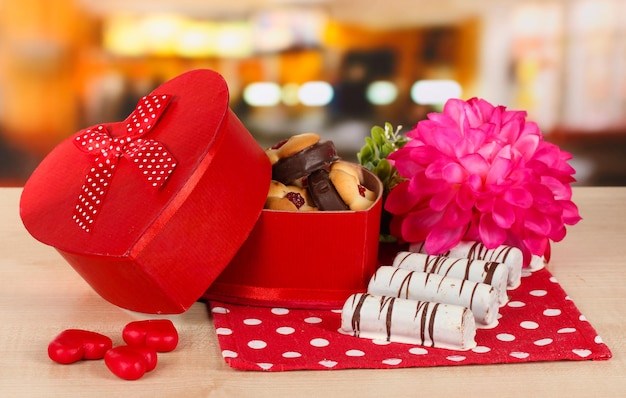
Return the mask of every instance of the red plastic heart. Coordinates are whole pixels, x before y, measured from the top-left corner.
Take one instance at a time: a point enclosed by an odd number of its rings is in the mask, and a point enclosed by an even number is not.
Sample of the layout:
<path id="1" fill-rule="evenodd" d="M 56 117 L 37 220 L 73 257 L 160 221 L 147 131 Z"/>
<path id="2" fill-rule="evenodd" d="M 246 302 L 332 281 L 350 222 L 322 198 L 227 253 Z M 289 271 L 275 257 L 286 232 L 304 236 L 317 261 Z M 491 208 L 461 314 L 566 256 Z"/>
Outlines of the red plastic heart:
<path id="1" fill-rule="evenodd" d="M 77 329 L 67 329 L 62 332 L 51 341 L 48 346 L 48 356 L 54 361 L 63 364 L 70 364 L 82 360 L 89 360 L 102 359 L 107 351 L 112 348 L 112 340 L 106 336 L 95 332 Z"/>
<path id="2" fill-rule="evenodd" d="M 122 337 L 127 344 L 133 346 L 144 346 L 152 348 L 159 352 L 168 352 L 174 350 L 178 343 L 178 333 L 173 323 L 167 319 L 153 320 L 135 321 L 126 325 L 123 330 Z"/>
<path id="3" fill-rule="evenodd" d="M 141 378 L 145 373 L 153 370 L 157 364 L 157 353 L 153 348 L 142 346 L 118 346 L 107 351 L 104 357 L 104 361 L 106 365 L 112 373 L 121 378 L 127 380 L 135 380 Z"/>

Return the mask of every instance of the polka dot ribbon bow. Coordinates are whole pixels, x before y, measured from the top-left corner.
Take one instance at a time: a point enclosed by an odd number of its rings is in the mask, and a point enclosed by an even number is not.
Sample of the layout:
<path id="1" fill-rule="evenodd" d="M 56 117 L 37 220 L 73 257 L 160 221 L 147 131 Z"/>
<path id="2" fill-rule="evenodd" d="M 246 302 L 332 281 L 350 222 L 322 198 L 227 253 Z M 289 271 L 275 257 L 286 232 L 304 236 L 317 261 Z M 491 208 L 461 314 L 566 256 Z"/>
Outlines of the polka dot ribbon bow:
<path id="1" fill-rule="evenodd" d="M 85 178 L 74 211 L 73 220 L 86 232 L 90 232 L 112 179 L 120 157 L 127 157 L 140 171 L 154 188 L 159 188 L 166 182 L 176 166 L 176 161 L 163 145 L 155 140 L 141 138 L 152 129 L 171 100 L 171 96 L 165 95 L 143 96 L 135 109 L 125 121 L 126 135 L 112 138 L 102 124 L 84 130 L 74 141 L 75 145 L 82 151 L 96 156 L 92 166 Z"/>

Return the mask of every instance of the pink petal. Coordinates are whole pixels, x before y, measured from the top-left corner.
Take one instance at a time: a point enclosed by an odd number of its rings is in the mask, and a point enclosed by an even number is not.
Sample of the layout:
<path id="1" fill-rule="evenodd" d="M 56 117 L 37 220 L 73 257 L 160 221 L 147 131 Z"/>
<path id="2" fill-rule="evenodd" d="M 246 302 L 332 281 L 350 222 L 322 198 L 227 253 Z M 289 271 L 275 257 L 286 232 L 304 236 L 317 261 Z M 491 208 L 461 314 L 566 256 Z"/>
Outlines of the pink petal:
<path id="1" fill-rule="evenodd" d="M 525 214 L 524 225 L 526 229 L 533 232 L 538 235 L 542 236 L 546 236 L 550 233 L 551 227 L 550 221 L 546 215 L 534 209 L 529 209 Z"/>
<path id="2" fill-rule="evenodd" d="M 438 179 L 442 179 L 443 170 L 448 164 L 448 162 L 442 159 L 432 163 L 426 167 L 425 172 L 425 176 L 429 179 L 435 180 Z"/>
<path id="3" fill-rule="evenodd" d="M 441 175 L 444 180 L 451 184 L 456 184 L 460 183 L 464 181 L 466 177 L 466 173 L 464 168 L 457 163 L 449 163 L 443 167 L 441 171 Z"/>
<path id="4" fill-rule="evenodd" d="M 459 159 L 459 161 L 463 167 L 467 170 L 468 173 L 478 175 L 484 177 L 488 174 L 489 170 L 489 165 L 483 156 L 479 154 L 469 154 Z"/>
<path id="5" fill-rule="evenodd" d="M 474 222 L 472 222 L 463 236 L 462 240 L 471 241 L 479 241 L 481 240 L 480 235 L 478 229 L 478 223 Z"/>
<path id="6" fill-rule="evenodd" d="M 453 202 L 446 208 L 441 221 L 441 227 L 455 228 L 459 226 L 467 226 L 470 222 L 472 218 L 472 212 L 463 210 L 459 207 Z"/>
<path id="7" fill-rule="evenodd" d="M 513 209 L 511 205 L 505 201 L 500 199 L 496 199 L 494 203 L 492 217 L 496 225 L 502 228 L 506 229 L 510 228 L 515 221 L 515 214 Z"/>
<path id="8" fill-rule="evenodd" d="M 522 129 L 524 125 L 524 117 L 520 118 L 519 114 L 515 113 L 511 119 L 502 124 L 499 136 L 507 143 L 513 143 L 517 141 L 522 132 Z"/>
<path id="9" fill-rule="evenodd" d="M 495 199 L 493 196 L 489 195 L 485 195 L 478 198 L 477 199 L 475 203 L 477 210 L 483 213 L 490 213 L 492 210 L 494 205 Z"/>
<path id="10" fill-rule="evenodd" d="M 484 182 L 481 176 L 475 174 L 473 174 L 468 177 L 467 183 L 468 187 L 474 192 L 478 192 L 482 191 L 484 186 Z"/>
<path id="11" fill-rule="evenodd" d="M 495 158 L 487 175 L 486 182 L 488 184 L 500 184 L 505 180 L 512 168 L 512 164 L 511 160 L 499 156 Z"/>
<path id="12" fill-rule="evenodd" d="M 497 154 L 496 153 L 496 157 L 505 158 L 503 159 L 513 160 L 514 158 L 514 152 L 512 149 L 511 145 L 508 144 L 506 145 L 501 146 Z"/>
<path id="13" fill-rule="evenodd" d="M 443 114 L 452 119 L 459 127 L 463 128 L 465 123 L 466 115 L 466 108 L 467 104 L 463 101 L 459 99 L 453 98 L 447 101 L 444 105 Z"/>
<path id="14" fill-rule="evenodd" d="M 557 200 L 567 200 L 571 199 L 572 195 L 572 191 L 569 182 L 564 182 L 560 181 L 553 177 L 549 176 L 542 176 L 541 181 L 542 184 L 549 188 L 552 193 L 553 197 Z"/>
<path id="15" fill-rule="evenodd" d="M 515 142 L 513 146 L 515 150 L 522 154 L 526 160 L 530 159 L 534 153 L 539 144 L 540 137 L 535 135 L 525 135 Z"/>
<path id="16" fill-rule="evenodd" d="M 435 226 L 428 236 L 425 241 L 425 250 L 430 254 L 440 254 L 449 250 L 460 242 L 461 239 L 465 230 L 465 227 L 450 228 L 439 226 Z"/>
<path id="17" fill-rule="evenodd" d="M 533 198 L 531 194 L 526 190 L 518 187 L 514 187 L 509 189 L 504 193 L 503 198 L 506 202 L 519 207 L 527 209 L 532 206 L 533 202 Z"/>
<path id="18" fill-rule="evenodd" d="M 488 142 L 481 146 L 477 149 L 476 153 L 480 154 L 482 157 L 488 161 L 491 161 L 501 149 L 501 145 L 495 142 Z"/>
<path id="19" fill-rule="evenodd" d="M 460 139 L 460 135 L 457 126 L 445 126 L 446 122 L 438 124 L 435 123 L 431 120 L 426 120 L 419 123 L 417 129 L 420 137 L 426 145 L 432 146 L 441 152 L 448 155 L 454 155 L 454 149 L 455 145 Z"/>
<path id="20" fill-rule="evenodd" d="M 481 215 L 479 226 L 479 233 L 481 238 L 481 242 L 488 247 L 496 247 L 502 244 L 506 238 L 506 231 L 497 225 L 493 220 L 491 214 L 487 213 Z"/>
<path id="21" fill-rule="evenodd" d="M 530 234 L 523 240 L 525 246 L 534 254 L 540 256 L 545 252 L 549 244 L 548 239 L 542 236 Z"/>
<path id="22" fill-rule="evenodd" d="M 472 191 L 468 185 L 461 185 L 459 189 L 456 194 L 456 202 L 459 207 L 464 211 L 468 211 L 474 206 L 475 200 L 474 196 Z"/>
<path id="23" fill-rule="evenodd" d="M 480 125 L 491 119 L 492 115 L 493 115 L 496 108 L 488 102 L 482 99 L 477 98 L 473 98 L 468 101 L 470 107 L 466 113 L 471 127 L 475 127 Z"/>
<path id="24" fill-rule="evenodd" d="M 546 246 L 546 248 L 543 255 L 545 258 L 547 262 L 549 262 L 551 258 L 551 246 L 549 241 Z"/>
<path id="25" fill-rule="evenodd" d="M 425 198 L 428 196 L 434 195 L 442 191 L 450 188 L 450 184 L 445 181 L 441 179 L 435 178 L 429 178 L 425 173 L 414 175 L 410 182 L 409 191 L 413 194 Z"/>
<path id="26" fill-rule="evenodd" d="M 443 211 L 454 198 L 455 198 L 456 194 L 455 190 L 451 189 L 447 189 L 435 195 L 430 199 L 429 204 L 432 210 L 437 211 Z"/>
<path id="27" fill-rule="evenodd" d="M 556 215 L 560 216 L 562 214 L 563 210 L 562 206 L 555 200 L 553 195 L 551 191 L 546 187 L 540 184 L 529 184 L 528 187 L 533 196 L 533 207 L 541 210 L 542 213 L 547 214 Z"/>
<path id="28" fill-rule="evenodd" d="M 427 145 L 411 148 L 410 152 L 410 156 L 411 160 L 421 165 L 427 165 L 436 161 L 441 158 L 441 153 L 435 148 L 431 146 Z"/>
<path id="29" fill-rule="evenodd" d="M 390 234 L 397 238 L 400 243 L 405 242 L 402 236 L 402 225 L 404 221 L 404 215 L 393 215 L 393 216 L 389 225 Z"/>
<path id="30" fill-rule="evenodd" d="M 424 240 L 426 236 L 440 220 L 443 214 L 439 212 L 434 212 L 429 208 L 419 210 L 409 213 L 403 220 L 401 228 L 401 232 L 403 239 L 409 242 L 415 242 Z"/>
<path id="31" fill-rule="evenodd" d="M 543 136 L 541 131 L 538 125 L 534 122 L 530 121 L 526 121 L 524 125 L 523 134 L 526 135 L 533 135 L 538 136 L 542 138 Z M 522 119 L 526 119 L 527 113 L 525 112 L 518 112 L 521 114 L 520 117 Z"/>
<path id="32" fill-rule="evenodd" d="M 562 224 L 552 230 L 551 233 L 548 237 L 549 238 L 556 242 L 560 241 L 565 237 L 566 233 L 566 229 Z"/>
<path id="33" fill-rule="evenodd" d="M 392 214 L 401 214 L 406 213 L 415 207 L 419 201 L 419 195 L 416 195 L 409 191 L 409 181 L 404 181 L 394 187 L 390 192 L 384 204 L 385 210 Z"/>
<path id="34" fill-rule="evenodd" d="M 486 142 L 491 135 L 491 131 L 493 130 L 493 125 L 489 123 L 490 124 L 483 124 L 474 128 L 466 129 L 465 134 L 465 139 L 467 148 L 471 148 L 471 152 L 475 153 L 476 153 L 478 149 L 485 145 Z M 466 154 L 470 152 L 465 152 Z"/>
<path id="35" fill-rule="evenodd" d="M 390 154 L 388 158 L 391 164 L 396 167 L 399 173 L 404 177 L 409 178 L 413 175 L 423 170 L 424 166 L 414 161 L 411 155 L 415 148 L 411 149 L 406 147 L 400 149 Z"/>
<path id="36" fill-rule="evenodd" d="M 534 154 L 533 159 L 541 162 L 548 166 L 555 166 L 559 164 L 561 159 L 561 152 L 558 146 L 548 142 L 542 141 Z"/>
<path id="37" fill-rule="evenodd" d="M 557 202 L 559 203 L 563 209 L 563 213 L 562 218 L 564 223 L 569 225 L 573 225 L 577 223 L 582 219 L 580 215 L 577 207 L 572 201 L 566 200 L 561 200 Z"/>
<path id="38" fill-rule="evenodd" d="M 454 157 L 456 158 L 460 158 L 470 153 L 472 153 L 476 151 L 476 146 L 469 140 L 465 138 L 457 142 L 457 143 L 454 148 Z"/>

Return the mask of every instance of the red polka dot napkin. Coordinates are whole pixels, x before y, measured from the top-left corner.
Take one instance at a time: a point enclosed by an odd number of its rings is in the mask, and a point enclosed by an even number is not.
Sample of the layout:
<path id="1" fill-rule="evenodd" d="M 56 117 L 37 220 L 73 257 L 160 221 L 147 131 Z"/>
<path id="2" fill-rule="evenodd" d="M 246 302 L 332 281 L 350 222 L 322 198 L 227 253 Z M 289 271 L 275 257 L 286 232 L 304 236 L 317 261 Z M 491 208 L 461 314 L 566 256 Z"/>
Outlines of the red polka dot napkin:
<path id="1" fill-rule="evenodd" d="M 339 333 L 341 310 L 309 310 L 244 306 L 213 302 L 209 303 L 222 355 L 230 366 L 237 369 L 272 371 L 362 368 L 391 368 L 565 360 L 605 360 L 611 358 L 611 352 L 548 270 L 543 269 L 532 273 L 525 273 L 520 287 L 509 292 L 510 300 L 500 311 L 499 325 L 492 329 L 478 329 L 476 336 L 477 347 L 468 351 L 458 351 L 359 338 Z"/>

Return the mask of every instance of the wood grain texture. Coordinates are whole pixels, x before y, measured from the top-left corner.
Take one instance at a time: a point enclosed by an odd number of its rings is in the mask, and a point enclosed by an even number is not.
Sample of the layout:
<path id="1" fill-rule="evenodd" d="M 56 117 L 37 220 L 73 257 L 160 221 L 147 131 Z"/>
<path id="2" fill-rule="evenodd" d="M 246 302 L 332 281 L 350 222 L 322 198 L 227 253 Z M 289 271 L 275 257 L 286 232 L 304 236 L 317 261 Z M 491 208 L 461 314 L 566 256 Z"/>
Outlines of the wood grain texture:
<path id="1" fill-rule="evenodd" d="M 570 229 L 564 241 L 554 244 L 550 270 L 613 352 L 613 358 L 607 361 L 543 362 L 509 365 L 468 366 L 387 370 L 304 371 L 276 373 L 244 372 L 230 369 L 223 361 L 206 304 L 197 302 L 187 313 L 167 317 L 174 322 L 180 334 L 180 343 L 175 352 L 160 354 L 157 368 L 139 380 L 130 382 L 119 379 L 110 372 L 101 360 L 68 365 L 54 364 L 47 356 L 47 343 L 66 328 L 80 328 L 108 334 L 116 344 L 122 344 L 121 329 L 130 321 L 156 317 L 125 311 L 103 300 L 80 278 L 55 250 L 36 241 L 25 231 L 20 221 L 18 207 L 20 188 L 0 188 L 0 348 L 0 395 L 9 397 L 164 396 L 209 397 L 353 396 L 360 397 L 446 396 L 488 396 L 527 397 L 558 396 L 579 397 L 594 396 L 610 397 L 626 395 L 626 199 L 626 188 L 575 187 L 574 199 L 584 220 Z"/>

